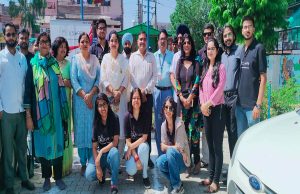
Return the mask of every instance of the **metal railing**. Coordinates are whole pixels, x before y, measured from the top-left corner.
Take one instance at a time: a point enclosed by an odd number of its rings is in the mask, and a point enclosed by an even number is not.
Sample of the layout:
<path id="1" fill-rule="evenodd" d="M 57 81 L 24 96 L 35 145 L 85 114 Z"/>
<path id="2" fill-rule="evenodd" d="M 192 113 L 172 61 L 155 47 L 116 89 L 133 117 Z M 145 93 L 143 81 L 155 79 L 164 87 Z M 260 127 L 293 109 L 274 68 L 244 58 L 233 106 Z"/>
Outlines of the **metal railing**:
<path id="1" fill-rule="evenodd" d="M 300 26 L 295 27 L 284 30 L 280 30 L 276 32 L 279 34 L 279 38 L 276 46 L 274 49 L 274 53 L 279 54 L 287 54 L 292 53 L 293 50 L 300 50 Z"/>

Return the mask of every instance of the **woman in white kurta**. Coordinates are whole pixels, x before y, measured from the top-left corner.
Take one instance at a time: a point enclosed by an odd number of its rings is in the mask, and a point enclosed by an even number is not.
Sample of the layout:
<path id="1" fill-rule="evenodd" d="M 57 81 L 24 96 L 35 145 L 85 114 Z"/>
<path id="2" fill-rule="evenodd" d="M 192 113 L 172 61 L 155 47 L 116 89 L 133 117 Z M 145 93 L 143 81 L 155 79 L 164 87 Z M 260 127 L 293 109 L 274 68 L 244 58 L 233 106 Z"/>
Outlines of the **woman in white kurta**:
<path id="1" fill-rule="evenodd" d="M 128 68 L 128 64 L 125 59 L 123 55 L 118 53 L 119 45 L 119 39 L 116 31 L 111 31 L 109 35 L 109 42 L 110 52 L 104 55 L 101 65 L 101 84 L 103 88 L 102 92 L 104 92 L 110 98 L 112 110 L 119 116 L 120 130 L 120 137 L 118 148 L 122 157 L 125 143 L 124 128 L 124 118 L 127 111 L 127 99 L 126 88 L 128 85 L 129 77 Z"/>

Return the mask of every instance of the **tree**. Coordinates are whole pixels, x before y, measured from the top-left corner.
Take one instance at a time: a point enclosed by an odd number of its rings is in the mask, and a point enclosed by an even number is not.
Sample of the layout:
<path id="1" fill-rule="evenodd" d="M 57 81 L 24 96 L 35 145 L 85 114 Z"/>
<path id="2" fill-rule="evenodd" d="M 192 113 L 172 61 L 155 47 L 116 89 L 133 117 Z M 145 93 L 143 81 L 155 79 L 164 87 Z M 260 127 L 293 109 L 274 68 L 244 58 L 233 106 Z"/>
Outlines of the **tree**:
<path id="1" fill-rule="evenodd" d="M 197 49 L 201 48 L 203 45 L 203 40 L 202 35 L 203 27 L 208 21 L 208 14 L 210 9 L 210 5 L 208 4 L 206 0 L 176 0 L 176 6 L 175 10 L 171 15 L 170 17 L 172 26 L 172 32 L 175 33 L 176 31 L 177 26 L 182 23 L 186 24 L 189 27 Z"/>
<path id="2" fill-rule="evenodd" d="M 44 17 L 45 13 L 45 9 L 47 5 L 46 0 L 32 0 L 29 2 L 26 0 L 18 0 L 17 3 L 13 0 L 9 0 L 9 8 L 8 12 L 11 18 L 15 18 L 19 16 L 21 16 L 21 24 L 24 28 L 28 27 L 33 29 L 31 30 L 35 31 L 38 30 L 38 26 L 36 25 L 36 21 L 37 17 Z"/>
<path id="3" fill-rule="evenodd" d="M 242 25 L 242 18 L 246 15 L 250 15 L 254 17 L 255 25 L 255 36 L 258 40 L 258 41 L 263 43 L 267 50 L 273 50 L 276 43 L 278 39 L 278 35 L 275 31 L 276 28 L 286 28 L 288 23 L 285 18 L 287 13 L 288 3 L 289 0 L 249 0 L 210 0 L 211 4 L 211 9 L 209 14 L 209 18 L 213 21 L 215 21 L 218 25 L 222 26 L 227 23 L 233 26 L 237 33 L 237 38 L 238 42 L 242 41 L 241 29 Z"/>

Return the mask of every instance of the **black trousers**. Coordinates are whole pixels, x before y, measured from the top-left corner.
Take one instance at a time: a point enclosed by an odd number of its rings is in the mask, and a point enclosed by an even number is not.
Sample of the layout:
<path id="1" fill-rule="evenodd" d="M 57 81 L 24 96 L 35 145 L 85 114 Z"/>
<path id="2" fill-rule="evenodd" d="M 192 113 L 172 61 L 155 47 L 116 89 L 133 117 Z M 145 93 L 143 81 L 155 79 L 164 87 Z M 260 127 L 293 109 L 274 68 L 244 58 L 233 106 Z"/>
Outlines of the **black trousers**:
<path id="1" fill-rule="evenodd" d="M 204 116 L 204 124 L 209 152 L 209 179 L 218 184 L 219 184 L 220 176 L 222 170 L 223 158 L 223 146 L 222 148 L 224 132 L 225 128 L 224 105 L 218 105 L 216 106 L 211 108 L 211 113 L 208 117 Z"/>
<path id="2" fill-rule="evenodd" d="M 62 156 L 52 160 L 46 160 L 46 159 L 41 157 L 40 159 L 42 172 L 42 178 L 50 178 L 52 175 L 52 170 L 51 166 L 53 166 L 54 178 L 55 180 L 59 180 L 62 179 L 62 172 L 63 158 Z"/>
<path id="3" fill-rule="evenodd" d="M 232 157 L 233 151 L 238 137 L 237 136 L 237 126 L 235 113 L 237 97 L 237 92 L 224 92 L 225 102 L 224 106 L 225 114 L 225 124 L 228 135 L 228 140 L 230 153 L 230 157 Z"/>
<path id="4" fill-rule="evenodd" d="M 150 161 L 151 145 L 151 136 L 152 122 L 153 106 L 153 95 L 151 94 L 147 94 L 146 96 L 147 100 L 144 104 L 144 108 L 146 112 L 147 116 L 147 119 L 149 126 L 148 125 L 149 130 L 148 135 L 147 142 L 149 146 L 149 159 Z"/>

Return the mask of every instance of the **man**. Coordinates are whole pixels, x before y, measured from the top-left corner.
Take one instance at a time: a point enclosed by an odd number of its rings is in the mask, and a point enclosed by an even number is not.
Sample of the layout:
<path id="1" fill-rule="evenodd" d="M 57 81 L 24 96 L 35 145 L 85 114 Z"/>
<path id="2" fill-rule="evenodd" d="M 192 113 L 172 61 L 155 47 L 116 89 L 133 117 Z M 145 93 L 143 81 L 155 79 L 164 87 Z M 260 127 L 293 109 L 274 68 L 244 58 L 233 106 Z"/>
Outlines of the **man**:
<path id="1" fill-rule="evenodd" d="M 172 41 L 172 46 L 171 44 L 172 51 L 173 53 L 177 53 L 178 51 L 178 40 L 176 36 L 175 36 Z"/>
<path id="2" fill-rule="evenodd" d="M 122 43 L 123 49 L 123 53 L 122 53 L 126 60 L 129 62 L 129 59 L 131 55 L 132 51 L 133 37 L 131 33 L 125 33 L 122 37 Z"/>
<path id="3" fill-rule="evenodd" d="M 154 90 L 155 85 L 157 81 L 157 76 L 156 61 L 154 55 L 150 52 L 147 51 L 147 34 L 143 31 L 139 33 L 137 42 L 138 46 L 138 50 L 132 54 L 129 60 L 129 68 L 131 80 L 131 84 L 132 88 L 140 88 L 142 92 L 142 101 L 145 105 L 145 109 L 147 112 L 147 116 L 150 122 L 149 122 L 152 126 L 152 118 L 153 98 L 152 94 Z M 151 147 L 151 126 L 149 126 L 148 142 L 150 149 L 149 155 L 150 157 Z M 148 166 L 153 169 L 154 165 L 149 157 L 149 161 Z"/>
<path id="4" fill-rule="evenodd" d="M 99 62 L 101 66 L 102 59 L 104 55 L 105 54 L 109 52 L 109 47 L 108 43 L 106 39 L 107 27 L 106 21 L 103 19 L 99 19 L 97 23 L 96 24 L 96 31 L 98 39 L 98 42 L 94 44 L 90 47 L 90 53 L 96 55 L 99 61 Z"/>
<path id="5" fill-rule="evenodd" d="M 225 65 L 226 73 L 226 83 L 224 89 L 225 106 L 224 106 L 226 118 L 226 127 L 228 135 L 228 140 L 230 153 L 230 157 L 232 156 L 235 144 L 237 140 L 237 134 L 236 123 L 235 110 L 237 98 L 238 81 L 239 77 L 240 61 L 240 55 L 238 47 L 235 43 L 236 35 L 232 26 L 230 25 L 225 25 L 222 32 L 222 37 L 221 41 L 224 48 L 224 53 L 222 54 L 221 63 Z"/>
<path id="6" fill-rule="evenodd" d="M 201 61 L 203 62 L 206 58 L 206 51 L 207 43 L 210 38 L 214 37 L 214 26 L 212 24 L 209 23 L 205 24 L 205 25 L 203 29 L 203 33 L 202 34 L 205 45 L 198 51 L 198 55 L 199 55 Z"/>
<path id="7" fill-rule="evenodd" d="M 253 125 L 259 122 L 260 120 L 261 107 L 264 95 L 266 85 L 267 77 L 266 73 L 267 69 L 267 65 L 266 52 L 262 44 L 257 42 L 254 36 L 255 28 L 254 19 L 250 16 L 245 16 L 242 20 L 242 34 L 245 40 L 245 43 L 241 51 L 241 70 L 238 91 L 238 97 L 236 111 L 237 127 L 238 137 L 248 128 Z"/>
<path id="8" fill-rule="evenodd" d="M 173 57 L 173 53 L 167 49 L 168 43 L 168 35 L 166 30 L 162 29 L 159 34 L 158 41 L 159 50 L 154 53 L 154 54 L 156 61 L 158 80 L 155 87 L 154 94 L 154 100 L 155 122 L 155 135 L 157 148 L 159 156 L 162 154 L 161 148 L 160 143 L 161 145 L 161 127 L 163 120 L 161 113 L 162 108 L 166 98 L 173 95 L 172 86 L 172 84 L 170 78 L 170 70 Z"/>
<path id="9" fill-rule="evenodd" d="M 28 179 L 26 160 L 26 138 L 27 134 L 26 125 L 30 131 L 34 128 L 30 122 L 29 116 L 30 117 L 28 110 L 25 111 L 23 104 L 23 98 L 25 87 L 25 78 L 27 69 L 27 65 L 25 56 L 16 50 L 17 40 L 16 28 L 13 23 L 9 23 L 4 26 L 3 32 L 6 43 L 5 49 L 0 52 L 0 114 L 2 129 L 3 158 L 6 193 L 14 193 L 14 165 L 13 160 L 14 156 L 14 152 L 16 152 L 17 160 L 19 167 L 19 174 L 22 182 L 21 186 L 33 191 L 35 187 Z M 14 144 L 16 145 L 16 149 L 14 151 Z M 26 114 L 26 122 L 25 120 L 25 116 Z"/>

